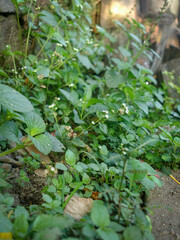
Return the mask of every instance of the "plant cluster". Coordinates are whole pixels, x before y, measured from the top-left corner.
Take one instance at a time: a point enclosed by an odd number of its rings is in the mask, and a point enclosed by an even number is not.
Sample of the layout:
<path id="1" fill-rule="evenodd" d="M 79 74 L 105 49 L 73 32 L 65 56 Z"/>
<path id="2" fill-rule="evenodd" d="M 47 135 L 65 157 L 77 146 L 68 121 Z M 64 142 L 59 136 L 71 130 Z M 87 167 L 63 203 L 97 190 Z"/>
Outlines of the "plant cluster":
<path id="1" fill-rule="evenodd" d="M 91 27 L 91 6 L 87 1 L 73 0 L 71 8 L 63 8 L 61 4 L 54 0 L 50 1 L 49 10 L 37 8 L 35 1 L 30 1 L 29 5 L 23 0 L 13 0 L 18 13 L 20 9 L 26 16 L 28 25 L 27 32 L 20 32 L 22 40 L 23 33 L 27 35 L 25 52 L 12 51 L 10 46 L 6 47 L 4 54 L 12 59 L 13 69 L 8 68 L 0 71 L 1 80 L 0 89 L 0 136 L 1 156 L 11 153 L 21 148 L 27 147 L 33 144 L 38 150 L 46 155 L 52 151 L 59 161 L 52 161 L 51 171 L 58 173 L 48 177 L 48 183 L 42 193 L 43 205 L 32 205 L 27 208 L 22 206 L 12 207 L 14 199 L 3 190 L 10 186 L 5 180 L 4 172 L 1 172 L 0 187 L 3 191 L 0 195 L 0 231 L 1 236 L 17 239 L 30 239 L 39 240 L 44 239 L 115 239 L 136 240 L 154 239 L 151 232 L 151 224 L 146 212 L 147 208 L 142 205 L 141 193 L 150 191 L 156 184 L 161 187 L 161 182 L 157 176 L 157 172 L 153 168 L 160 169 L 165 166 L 177 168 L 178 164 L 180 140 L 179 136 L 179 103 L 168 104 L 166 90 L 162 87 L 158 87 L 152 71 L 137 63 L 138 51 L 152 61 L 152 53 L 149 47 L 143 45 L 141 36 L 146 34 L 146 30 L 143 25 L 135 21 L 127 21 L 128 27 L 116 21 L 117 26 L 123 30 L 127 37 L 127 45 L 114 50 L 110 43 L 116 41 L 103 27 L 97 26 L 99 37 L 94 36 Z M 86 215 L 79 222 L 63 215 L 63 211 L 74 194 L 84 198 L 93 198 L 94 202 L 90 215 Z M 31 171 L 40 167 L 39 159 L 31 162 L 32 158 L 26 157 L 22 160 Z M 27 52 L 31 37 L 35 39 L 36 45 L 34 54 Z M 14 142 L 18 145 L 14 148 L 8 150 L 8 142 Z M 114 53 L 119 54 L 119 58 L 114 57 Z M 107 38 L 110 44 L 105 44 Z M 25 141 L 21 138 L 26 135 Z"/>

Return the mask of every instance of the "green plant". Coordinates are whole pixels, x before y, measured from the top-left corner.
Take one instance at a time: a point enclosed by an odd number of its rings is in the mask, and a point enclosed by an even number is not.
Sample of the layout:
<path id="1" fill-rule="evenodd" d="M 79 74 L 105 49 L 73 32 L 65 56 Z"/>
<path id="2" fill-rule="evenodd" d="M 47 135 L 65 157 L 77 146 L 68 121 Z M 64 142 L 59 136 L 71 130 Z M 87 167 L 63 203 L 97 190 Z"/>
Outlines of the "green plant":
<path id="1" fill-rule="evenodd" d="M 142 53 L 150 60 L 152 59 L 149 47 L 141 42 L 141 37 L 145 32 L 145 27 L 135 21 L 127 21 L 127 26 L 117 22 L 118 26 L 124 30 L 128 40 L 126 46 L 120 46 L 116 49 L 111 48 L 110 43 L 116 41 L 106 30 L 97 25 L 101 40 L 92 35 L 90 14 L 91 10 L 90 4 L 86 1 L 74 0 L 72 5 L 72 9 L 64 8 L 56 1 L 51 1 L 49 10 L 32 10 L 23 3 L 17 7 L 28 13 L 29 28 L 27 33 L 26 52 L 22 59 L 14 61 L 16 68 L 16 73 L 0 71 L 3 83 L 0 87 L 0 102 L 1 108 L 0 129 L 1 139 L 0 144 L 6 149 L 7 140 L 15 142 L 18 146 L 0 153 L 0 157 L 33 144 L 39 151 L 45 154 L 54 151 L 59 153 L 51 156 L 52 164 L 48 169 L 47 185 L 42 192 L 42 204 L 30 206 L 26 209 L 18 206 L 8 219 L 9 209 L 5 209 L 0 217 L 0 222 L 6 222 L 5 229 L 13 233 L 13 239 L 50 239 L 57 239 L 57 237 L 64 239 L 121 239 L 130 240 L 153 239 L 151 231 L 151 224 L 145 212 L 147 207 L 142 206 L 142 192 L 148 193 L 155 185 L 161 186 L 162 184 L 153 168 L 171 167 L 176 168 L 178 164 L 179 146 L 179 122 L 167 107 L 166 102 L 166 89 L 157 86 L 157 81 L 153 76 L 153 72 L 137 63 L 138 58 Z M 90 215 L 86 215 L 78 222 L 69 217 L 63 215 L 63 210 L 74 195 L 84 198 L 94 198 L 94 203 Z M 26 156 L 24 160 L 29 174 L 39 165 L 39 158 Z M 35 38 L 38 51 L 34 54 L 28 54 L 27 49 L 29 42 L 30 36 Z M 20 137 L 27 135 L 26 141 L 22 142 Z M 15 60 L 16 53 L 8 50 Z M 26 177 L 25 173 L 21 170 L 21 179 Z M 107 37 L 110 41 L 109 45 L 104 44 Z M 113 52 L 118 52 L 119 58 L 113 56 Z"/>

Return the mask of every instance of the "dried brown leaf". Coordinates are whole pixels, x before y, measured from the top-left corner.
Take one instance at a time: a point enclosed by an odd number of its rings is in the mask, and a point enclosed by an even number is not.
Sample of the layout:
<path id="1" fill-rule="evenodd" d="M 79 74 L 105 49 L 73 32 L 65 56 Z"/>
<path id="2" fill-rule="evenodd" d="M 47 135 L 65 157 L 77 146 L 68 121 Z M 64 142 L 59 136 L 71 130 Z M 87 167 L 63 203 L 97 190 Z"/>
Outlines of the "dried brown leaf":
<path id="1" fill-rule="evenodd" d="M 89 198 L 83 198 L 75 196 L 73 196 L 69 201 L 66 206 L 64 210 L 64 213 L 69 215 L 73 217 L 74 219 L 79 220 L 85 215 L 91 211 L 93 204 L 93 199 Z M 69 195 L 65 198 L 67 199 Z"/>

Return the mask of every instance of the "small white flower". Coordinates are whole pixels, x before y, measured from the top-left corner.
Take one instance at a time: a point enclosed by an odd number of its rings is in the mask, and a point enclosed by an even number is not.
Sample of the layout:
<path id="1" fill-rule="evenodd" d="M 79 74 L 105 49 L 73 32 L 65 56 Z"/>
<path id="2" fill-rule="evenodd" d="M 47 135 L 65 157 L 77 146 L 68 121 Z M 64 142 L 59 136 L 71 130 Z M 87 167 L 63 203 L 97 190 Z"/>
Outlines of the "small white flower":
<path id="1" fill-rule="evenodd" d="M 95 122 L 94 121 L 91 122 L 94 126 Z"/>
<path id="2" fill-rule="evenodd" d="M 37 68 L 36 70 L 35 68 L 33 72 L 36 73 L 37 72 Z"/>
<path id="3" fill-rule="evenodd" d="M 122 152 L 124 156 L 125 155 L 128 154 L 124 151 Z"/>
<path id="4" fill-rule="evenodd" d="M 113 113 L 116 111 L 112 110 L 110 111 Z"/>
<path id="5" fill-rule="evenodd" d="M 48 59 L 44 59 L 45 62 L 48 62 Z"/>
<path id="6" fill-rule="evenodd" d="M 65 43 L 68 44 L 70 42 L 66 40 Z"/>
<path id="7" fill-rule="evenodd" d="M 119 109 L 119 113 L 122 115 L 124 115 L 124 109 Z"/>
<path id="8" fill-rule="evenodd" d="M 53 102 L 50 106 L 49 104 L 49 108 L 54 108 L 55 106 L 55 104 Z"/>
<path id="9" fill-rule="evenodd" d="M 146 85 L 149 85 L 149 82 L 146 82 Z"/>
<path id="10" fill-rule="evenodd" d="M 16 70 L 12 69 L 12 73 L 13 72 Z"/>
<path id="11" fill-rule="evenodd" d="M 82 102 L 82 99 L 79 99 L 80 102 Z"/>
<path id="12" fill-rule="evenodd" d="M 69 86 L 69 87 L 73 87 L 74 85 L 72 82 Z"/>
<path id="13" fill-rule="evenodd" d="M 79 50 L 76 48 L 73 49 L 73 50 L 78 52 Z"/>
<path id="14" fill-rule="evenodd" d="M 108 114 L 108 110 L 104 110 L 101 112 L 106 113 Z"/>
<path id="15" fill-rule="evenodd" d="M 108 120 L 109 116 L 108 113 L 107 115 L 106 113 L 105 118 L 107 118 Z"/>
<path id="16" fill-rule="evenodd" d="M 60 99 L 60 97 L 55 97 L 55 99 L 59 101 Z"/>
<path id="17" fill-rule="evenodd" d="M 55 168 L 53 167 L 51 167 L 51 171 L 55 172 Z"/>
<path id="18" fill-rule="evenodd" d="M 123 107 L 126 108 L 127 107 L 125 103 L 122 103 Z"/>
<path id="19" fill-rule="evenodd" d="M 62 47 L 62 44 L 58 43 L 57 42 L 57 46 Z"/>
<path id="20" fill-rule="evenodd" d="M 129 109 L 127 109 L 125 111 L 127 115 L 129 113 Z"/>

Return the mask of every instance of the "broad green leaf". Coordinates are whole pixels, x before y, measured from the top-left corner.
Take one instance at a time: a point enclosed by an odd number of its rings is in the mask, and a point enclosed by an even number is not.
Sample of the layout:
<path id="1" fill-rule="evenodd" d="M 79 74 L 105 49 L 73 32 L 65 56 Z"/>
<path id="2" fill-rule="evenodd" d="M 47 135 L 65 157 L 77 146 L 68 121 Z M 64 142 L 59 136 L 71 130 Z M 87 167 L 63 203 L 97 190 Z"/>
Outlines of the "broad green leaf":
<path id="1" fill-rule="evenodd" d="M 120 73 L 113 70 L 107 70 L 105 74 L 106 84 L 108 88 L 116 88 L 123 82 L 123 78 L 121 74 Z"/>
<path id="2" fill-rule="evenodd" d="M 97 232 L 101 238 L 101 239 L 106 240 L 111 240 L 109 239 L 114 240 L 119 240 L 118 234 L 114 231 L 113 230 L 113 229 L 106 228 L 102 229 L 100 227 L 97 231 Z"/>
<path id="3" fill-rule="evenodd" d="M 52 150 L 50 151 L 57 152 L 64 152 L 65 147 L 64 146 L 56 137 L 48 133 L 45 133 L 45 135 L 46 135 L 51 139 L 52 143 Z"/>
<path id="4" fill-rule="evenodd" d="M 69 149 L 68 149 L 65 154 L 65 159 L 66 163 L 72 166 L 76 164 L 76 159 L 77 161 L 75 153 Z"/>
<path id="5" fill-rule="evenodd" d="M 130 180 L 131 181 L 139 181 L 146 177 L 146 176 L 148 172 L 148 170 L 142 165 L 140 161 L 135 159 L 130 159 L 132 160 L 128 160 L 126 166 L 126 171 L 127 171 L 126 175 Z"/>
<path id="6" fill-rule="evenodd" d="M 155 183 L 148 177 L 143 178 L 141 181 L 140 181 L 143 186 L 145 186 L 145 188 L 149 191 L 155 187 Z"/>
<path id="7" fill-rule="evenodd" d="M 36 135 L 44 132 L 46 127 L 46 126 L 42 118 L 37 114 L 33 112 L 28 112 L 30 113 L 25 113 L 24 116 L 24 120 L 28 128 L 28 131 L 31 136 L 35 136 Z"/>
<path id="8" fill-rule="evenodd" d="M 102 147 L 101 145 L 100 152 L 101 154 L 105 156 L 108 154 L 108 150 L 106 146 L 104 144 Z"/>
<path id="9" fill-rule="evenodd" d="M 52 143 L 51 139 L 47 136 L 43 134 L 39 135 L 35 137 L 32 137 L 28 135 L 31 140 L 35 146 L 38 150 L 46 155 L 49 154 L 52 149 Z"/>
<path id="10" fill-rule="evenodd" d="M 123 234 L 124 240 L 143 240 L 143 237 L 141 232 L 139 228 L 135 226 L 129 226 L 131 227 L 127 227 L 124 232 Z"/>
<path id="11" fill-rule="evenodd" d="M 55 167 L 58 169 L 63 170 L 63 171 L 67 170 L 67 167 L 62 163 L 56 163 Z"/>
<path id="12" fill-rule="evenodd" d="M 150 179 L 154 182 L 160 187 L 164 186 L 163 185 L 163 182 L 158 178 L 155 176 L 149 176 Z"/>
<path id="13" fill-rule="evenodd" d="M 7 232 L 11 232 L 12 230 L 12 224 L 10 220 L 6 217 L 4 215 L 0 214 L 0 232 L 2 233 Z"/>
<path id="14" fill-rule="evenodd" d="M 54 27 L 58 24 L 59 20 L 59 17 L 58 19 L 57 15 L 51 13 L 45 10 L 41 11 L 39 18 L 49 25 L 52 25 L 50 26 Z"/>
<path id="15" fill-rule="evenodd" d="M 50 229 L 45 229 L 41 231 L 38 231 L 33 238 L 33 240 L 54 240 L 61 239 L 60 236 L 61 236 L 61 232 L 59 228 L 55 227 Z"/>
<path id="16" fill-rule="evenodd" d="M 88 57 L 84 55 L 82 55 L 79 53 L 77 53 L 77 56 L 82 65 L 86 67 L 88 69 L 92 68 L 93 67 Z"/>
<path id="17" fill-rule="evenodd" d="M 0 105 L 1 105 L 6 108 L 6 109 L 15 111 L 20 112 L 29 112 L 33 110 L 33 107 L 30 101 L 24 96 L 23 95 L 12 88 L 3 84 L 0 84 Z"/>
<path id="18" fill-rule="evenodd" d="M 146 103 L 144 102 L 138 101 L 134 101 L 135 104 L 142 110 L 147 114 L 148 114 L 148 107 Z"/>
<path id="19" fill-rule="evenodd" d="M 129 34 L 132 38 L 132 39 L 136 41 L 137 43 L 142 44 L 141 39 L 137 37 L 138 36 L 132 33 L 129 33 Z"/>
<path id="20" fill-rule="evenodd" d="M 47 228 L 57 227 L 61 229 L 63 229 L 67 228 L 72 225 L 73 221 L 73 219 L 71 218 L 67 218 L 64 216 L 49 215 L 45 214 L 40 214 L 42 215 L 38 215 L 38 216 L 33 223 L 32 230 L 38 232 L 42 230 L 49 229 Z"/>
<path id="21" fill-rule="evenodd" d="M 49 77 L 50 69 L 48 67 L 40 66 L 42 67 L 38 67 L 37 75 L 39 75 L 43 74 L 44 77 Z"/>
<path id="22" fill-rule="evenodd" d="M 8 140 L 16 143 L 19 144 L 21 143 L 19 139 L 18 138 L 18 129 L 17 124 L 13 121 L 8 121 L 6 122 L 0 126 L 0 133 L 5 139 L 9 139 Z"/>
<path id="23" fill-rule="evenodd" d="M 93 207 L 91 213 L 91 218 L 94 224 L 99 227 L 103 228 L 109 226 L 110 222 L 110 218 L 107 208 L 104 206 L 102 201 L 98 200 L 97 200 L 93 202 Z"/>
<path id="24" fill-rule="evenodd" d="M 13 227 L 13 230 L 14 234 L 13 234 L 17 239 L 21 239 L 26 237 L 28 230 L 28 223 L 27 219 L 26 214 L 21 213 L 21 214 L 16 217 L 15 220 Z"/>
<path id="25" fill-rule="evenodd" d="M 79 100 L 77 92 L 73 90 L 70 92 L 67 91 L 63 89 L 60 89 L 60 92 L 65 96 L 67 100 L 71 102 L 72 105 L 77 105 L 79 102 Z"/>

